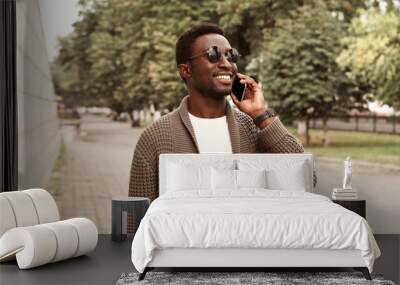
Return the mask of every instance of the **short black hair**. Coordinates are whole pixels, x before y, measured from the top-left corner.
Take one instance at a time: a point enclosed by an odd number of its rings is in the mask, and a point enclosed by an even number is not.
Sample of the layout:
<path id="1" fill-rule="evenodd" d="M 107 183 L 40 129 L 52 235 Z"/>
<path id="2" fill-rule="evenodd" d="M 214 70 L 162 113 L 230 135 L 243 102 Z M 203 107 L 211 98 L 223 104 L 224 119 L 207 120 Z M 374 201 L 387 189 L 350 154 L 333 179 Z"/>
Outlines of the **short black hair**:
<path id="1" fill-rule="evenodd" d="M 176 62 L 177 66 L 186 62 L 189 57 L 191 57 L 191 52 L 192 45 L 197 38 L 203 35 L 208 34 L 218 34 L 224 36 L 224 32 L 222 28 L 217 25 L 209 23 L 202 23 L 194 26 L 180 35 L 175 48 Z"/>

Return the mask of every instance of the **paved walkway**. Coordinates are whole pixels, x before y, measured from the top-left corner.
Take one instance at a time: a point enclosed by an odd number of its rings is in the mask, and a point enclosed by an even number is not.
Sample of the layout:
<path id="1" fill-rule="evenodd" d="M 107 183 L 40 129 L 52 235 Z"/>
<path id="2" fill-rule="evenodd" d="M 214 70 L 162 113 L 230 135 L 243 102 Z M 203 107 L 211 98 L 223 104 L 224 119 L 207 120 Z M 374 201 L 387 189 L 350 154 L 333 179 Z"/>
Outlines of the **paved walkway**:
<path id="1" fill-rule="evenodd" d="M 55 198 L 60 210 L 61 217 L 65 219 L 80 216 L 89 218 L 95 222 L 100 233 L 111 233 L 111 197 L 121 195 L 128 195 L 128 185 L 130 168 L 134 147 L 142 130 L 138 128 L 134 129 L 130 127 L 129 123 L 112 122 L 109 118 L 91 115 L 83 116 L 81 128 L 81 134 L 77 137 L 75 127 L 62 127 L 63 137 L 66 149 L 65 162 L 60 172 L 61 180 L 61 188 Z"/>

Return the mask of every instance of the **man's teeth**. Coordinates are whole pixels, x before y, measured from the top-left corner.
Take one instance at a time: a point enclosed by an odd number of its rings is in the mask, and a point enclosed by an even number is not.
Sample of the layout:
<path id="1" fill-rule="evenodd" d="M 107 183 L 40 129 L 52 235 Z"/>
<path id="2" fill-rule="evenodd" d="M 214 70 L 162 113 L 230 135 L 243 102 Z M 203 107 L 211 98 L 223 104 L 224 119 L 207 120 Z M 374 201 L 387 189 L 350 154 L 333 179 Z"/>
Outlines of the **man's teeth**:
<path id="1" fill-rule="evenodd" d="M 221 79 L 230 80 L 230 76 L 228 75 L 219 75 L 215 77 L 217 77 L 217 78 Z"/>

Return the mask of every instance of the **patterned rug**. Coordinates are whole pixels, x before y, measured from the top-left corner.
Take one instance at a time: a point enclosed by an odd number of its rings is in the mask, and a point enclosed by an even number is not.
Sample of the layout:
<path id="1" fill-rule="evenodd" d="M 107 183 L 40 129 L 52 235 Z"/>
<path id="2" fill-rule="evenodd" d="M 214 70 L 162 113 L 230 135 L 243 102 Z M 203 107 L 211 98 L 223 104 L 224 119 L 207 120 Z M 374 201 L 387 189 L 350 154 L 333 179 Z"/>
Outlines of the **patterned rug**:
<path id="1" fill-rule="evenodd" d="M 382 276 L 372 274 L 372 281 L 366 280 L 361 272 L 148 272 L 144 280 L 138 281 L 139 273 L 134 273 L 122 274 L 116 284 L 119 285 L 128 285 L 141 284 L 139 285 L 151 284 L 164 285 L 162 284 L 181 285 L 192 284 L 235 285 L 257 284 L 278 285 L 318 284 L 337 285 L 356 285 L 360 284 L 377 285 L 395 285 L 393 281 L 384 280 Z"/>

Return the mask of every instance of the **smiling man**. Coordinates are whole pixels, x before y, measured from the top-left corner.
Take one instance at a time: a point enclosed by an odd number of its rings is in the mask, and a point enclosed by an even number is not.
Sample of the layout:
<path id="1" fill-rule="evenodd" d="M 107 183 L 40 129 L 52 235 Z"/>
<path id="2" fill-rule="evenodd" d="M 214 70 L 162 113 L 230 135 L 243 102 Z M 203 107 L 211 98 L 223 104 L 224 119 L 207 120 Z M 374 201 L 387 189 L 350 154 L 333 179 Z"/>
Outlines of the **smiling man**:
<path id="1" fill-rule="evenodd" d="M 220 27 L 210 24 L 203 24 L 194 27 L 182 34 L 176 44 L 176 61 L 180 76 L 186 85 L 188 92 L 177 109 L 161 118 L 146 129 L 140 137 L 135 149 L 132 163 L 129 190 L 129 196 L 147 197 L 153 200 L 158 197 L 158 158 L 161 153 L 289 153 L 300 153 L 304 151 L 303 147 L 295 137 L 288 132 L 274 112 L 268 109 L 263 95 L 262 88 L 251 77 L 238 73 L 236 63 L 240 57 L 236 49 L 232 48 L 223 31 Z M 244 100 L 239 102 L 231 93 L 234 76 L 239 76 L 241 82 L 247 86 Z M 240 111 L 231 107 L 226 98 L 230 95 L 234 103 Z"/>

